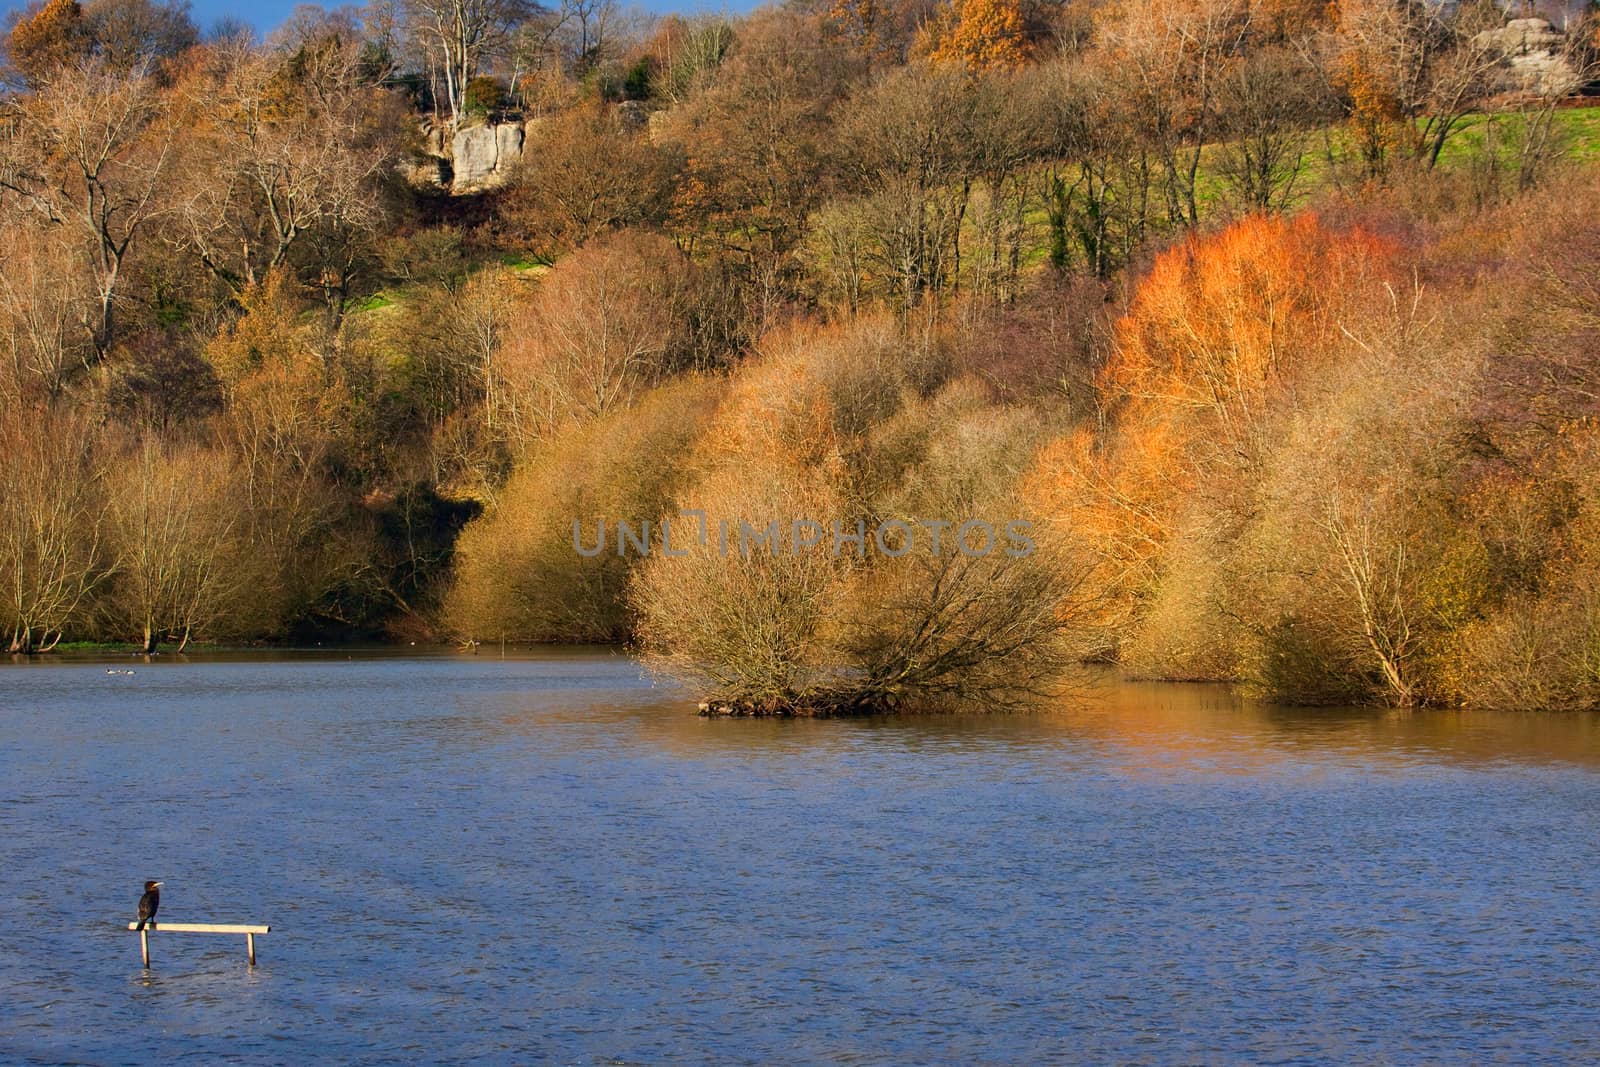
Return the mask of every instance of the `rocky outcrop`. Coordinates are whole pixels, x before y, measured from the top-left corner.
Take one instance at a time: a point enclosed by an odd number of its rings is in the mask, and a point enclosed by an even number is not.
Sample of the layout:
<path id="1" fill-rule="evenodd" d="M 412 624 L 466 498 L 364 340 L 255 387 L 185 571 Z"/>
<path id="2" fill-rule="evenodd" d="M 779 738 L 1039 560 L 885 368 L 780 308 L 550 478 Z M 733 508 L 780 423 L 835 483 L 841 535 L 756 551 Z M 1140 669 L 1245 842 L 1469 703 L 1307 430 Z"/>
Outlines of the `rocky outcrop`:
<path id="1" fill-rule="evenodd" d="M 434 190 L 449 190 L 452 178 L 452 171 L 442 129 L 429 122 L 421 125 L 421 150 L 402 165 L 402 172 L 407 181 L 416 188 Z"/>
<path id="2" fill-rule="evenodd" d="M 443 190 L 453 195 L 471 194 L 496 188 L 508 182 L 522 160 L 530 123 L 514 120 L 476 124 L 453 130 L 449 124 L 424 123 L 421 130 L 421 152 L 405 168 L 407 178 L 414 187 Z"/>
<path id="3" fill-rule="evenodd" d="M 406 167 L 406 177 L 416 188 L 444 190 L 453 195 L 466 195 L 494 189 L 508 183 L 523 160 L 527 142 L 545 119 L 501 117 L 498 121 L 479 122 L 457 128 L 448 122 L 424 121 L 421 127 L 420 152 Z M 652 139 L 656 136 L 655 115 L 638 102 L 626 101 L 616 106 L 611 116 L 618 129 L 630 133 L 646 130 Z"/>
<path id="4" fill-rule="evenodd" d="M 1502 57 L 1498 89 L 1504 92 L 1552 97 L 1565 96 L 1579 89 L 1581 80 L 1565 53 L 1565 35 L 1542 18 L 1511 19 L 1503 28 L 1481 32 L 1475 40 L 1478 46 Z"/>
<path id="5" fill-rule="evenodd" d="M 454 132 L 451 143 L 452 178 L 451 189 L 453 193 L 475 192 L 499 186 L 508 180 L 522 157 L 526 131 L 521 121 L 463 127 Z"/>

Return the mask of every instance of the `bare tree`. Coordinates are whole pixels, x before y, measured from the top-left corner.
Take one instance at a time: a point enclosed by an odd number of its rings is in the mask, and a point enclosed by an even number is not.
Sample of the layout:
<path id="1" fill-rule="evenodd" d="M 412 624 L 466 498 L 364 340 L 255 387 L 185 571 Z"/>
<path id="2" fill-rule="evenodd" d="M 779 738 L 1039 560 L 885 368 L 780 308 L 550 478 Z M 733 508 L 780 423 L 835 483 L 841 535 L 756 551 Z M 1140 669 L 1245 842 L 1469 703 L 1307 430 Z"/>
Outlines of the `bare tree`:
<path id="1" fill-rule="evenodd" d="M 326 37 L 309 41 L 292 54 L 261 52 L 238 46 L 218 47 L 209 66 L 179 86 L 191 130 L 180 149 L 184 170 L 195 176 L 178 198 L 170 239 L 176 249 L 191 255 L 238 294 L 279 266 L 292 265 L 305 283 L 320 290 L 335 317 L 342 308 L 358 253 L 387 218 L 379 184 L 394 163 L 399 124 L 392 97 L 365 82 L 357 45 Z"/>
<path id="2" fill-rule="evenodd" d="M 1331 48 L 1359 119 L 1363 110 L 1398 124 L 1401 143 L 1413 157 L 1430 167 L 1437 163 L 1445 144 L 1469 113 L 1482 103 L 1500 57 L 1481 31 L 1501 24 L 1502 14 L 1494 4 L 1441 4 L 1419 0 L 1351 0 L 1338 6 L 1339 18 Z"/>
<path id="3" fill-rule="evenodd" d="M 724 252 L 750 286 L 768 286 L 794 267 L 788 256 L 802 235 L 806 216 L 822 202 L 827 192 L 829 108 L 840 96 L 840 86 L 824 55 L 805 42 L 789 20 L 774 14 L 743 28 L 736 42 L 728 24 L 714 20 L 683 27 L 663 43 L 665 74 L 663 92 L 678 105 L 664 113 L 663 137 L 682 143 L 689 165 L 674 205 L 674 227 L 686 243 L 705 244 Z"/>
<path id="4" fill-rule="evenodd" d="M 63 393 L 74 371 L 87 365 L 91 349 L 78 327 L 78 316 L 89 295 L 80 273 L 73 245 L 58 229 L 29 220 L 18 220 L 0 228 L 0 245 L 8 251 L 0 269 L 0 351 L 4 352 L 6 371 L 0 393 L 6 403 L 21 404 L 24 396 L 37 391 L 53 401 Z"/>
<path id="5" fill-rule="evenodd" d="M 861 207 L 871 241 L 870 252 L 890 292 L 904 308 L 911 308 L 929 294 L 938 294 L 955 281 L 959 262 L 959 234 L 979 165 L 974 135 L 980 107 L 963 71 L 914 65 L 890 74 L 859 95 L 844 128 L 846 171 L 853 185 L 866 194 Z"/>
<path id="6" fill-rule="evenodd" d="M 683 331 L 674 313 L 675 291 L 688 266 L 666 238 L 623 235 L 584 249 L 561 263 L 541 284 L 539 292 L 495 360 L 507 383 L 524 436 L 539 437 L 568 421 L 602 416 L 671 371 Z"/>
<path id="7" fill-rule="evenodd" d="M 231 496 L 236 480 L 227 457 L 194 447 L 165 447 L 151 439 L 135 444 L 119 466 L 123 476 L 110 487 L 108 513 L 111 548 L 116 558 L 116 581 L 106 609 L 114 628 L 137 635 L 145 652 L 153 652 L 162 640 L 176 640 L 181 652 L 193 634 L 230 609 L 241 578 L 230 557 L 237 502 Z"/>
<path id="8" fill-rule="evenodd" d="M 95 299 L 83 323 L 97 356 L 104 357 L 115 340 L 116 310 L 125 268 L 137 238 L 164 209 L 173 145 L 177 132 L 161 93 L 141 67 L 124 75 L 93 62 L 53 74 L 36 94 L 11 102 L 5 110 L 0 160 L 0 201 L 9 200 L 74 234 Z"/>
<path id="9" fill-rule="evenodd" d="M 1194 225 L 1200 221 L 1197 188 L 1203 145 L 1216 138 L 1221 88 L 1243 45 L 1252 15 L 1242 0 L 1124 0 L 1104 9 L 1103 33 L 1112 64 L 1108 72 L 1130 97 L 1136 122 L 1162 170 L 1168 218 L 1173 224 Z"/>
<path id="10" fill-rule="evenodd" d="M 171 0 L 165 3 L 156 3 L 151 0 L 93 0 L 84 7 L 84 15 L 95 51 L 113 70 L 128 71 L 147 63 L 158 64 L 173 59 L 198 43 L 199 34 L 190 16 L 187 3 Z"/>
<path id="11" fill-rule="evenodd" d="M 465 95 L 468 84 L 510 43 L 514 29 L 529 16 L 533 6 L 526 0 L 406 0 L 405 11 L 411 35 L 421 46 L 433 67 L 443 75 L 451 122 L 458 124 L 465 113 Z"/>
<path id="12" fill-rule="evenodd" d="M 642 135 L 622 129 L 612 114 L 583 106 L 563 115 L 549 117 L 530 135 L 517 181 L 510 191 L 507 213 L 538 251 L 547 253 L 580 245 L 611 229 L 664 222 L 683 163 L 681 150 L 671 145 L 656 146 Z"/>
<path id="13" fill-rule="evenodd" d="M 504 375 L 499 356 L 517 316 L 516 311 L 530 284 L 511 270 L 490 268 L 475 274 L 458 288 L 435 292 L 424 289 L 378 328 L 380 337 L 406 355 L 407 398 L 424 421 L 433 439 L 431 476 L 438 485 L 466 485 L 469 492 L 480 493 L 501 482 L 509 460 L 521 444 L 518 396 Z"/>
<path id="14" fill-rule="evenodd" d="M 1051 262 L 1060 269 L 1079 263 L 1097 277 L 1107 277 L 1142 243 L 1150 223 L 1154 167 L 1133 102 L 1122 90 L 1104 55 L 1096 65 L 1069 59 L 1040 70 L 1039 120 L 1047 163 L 1038 173 L 1049 231 Z"/>
<path id="15" fill-rule="evenodd" d="M 109 562 L 104 544 L 102 508 L 103 468 L 91 422 L 85 417 L 53 412 L 47 407 L 0 406 L 0 451 L 7 459 L 0 467 L 0 611 L 11 653 L 27 653 L 52 648 L 83 612 L 106 575 Z"/>
<path id="16" fill-rule="evenodd" d="M 1227 139 L 1218 148 L 1222 158 L 1220 169 L 1238 204 L 1246 210 L 1282 210 L 1292 202 L 1301 176 L 1312 129 L 1330 119 L 1332 99 L 1299 53 L 1281 46 L 1269 46 L 1248 55 L 1229 75 L 1221 91 L 1221 128 Z"/>
<path id="17" fill-rule="evenodd" d="M 1395 537 L 1378 522 L 1370 502 L 1348 502 L 1333 488 L 1326 493 L 1324 512 L 1318 524 L 1334 554 L 1334 583 L 1347 599 L 1358 634 L 1350 634 L 1366 651 L 1380 672 L 1386 697 L 1397 706 L 1408 706 L 1416 702 L 1415 660 L 1423 648 L 1423 629 L 1418 623 L 1421 576 L 1404 540 Z"/>

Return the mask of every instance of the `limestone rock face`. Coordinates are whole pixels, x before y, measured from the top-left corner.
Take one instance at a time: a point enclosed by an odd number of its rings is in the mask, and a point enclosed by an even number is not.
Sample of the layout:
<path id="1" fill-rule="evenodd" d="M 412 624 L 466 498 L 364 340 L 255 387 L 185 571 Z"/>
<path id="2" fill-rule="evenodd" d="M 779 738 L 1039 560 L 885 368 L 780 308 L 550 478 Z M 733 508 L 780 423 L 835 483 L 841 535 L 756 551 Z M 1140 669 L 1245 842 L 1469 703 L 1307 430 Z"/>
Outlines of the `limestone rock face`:
<path id="1" fill-rule="evenodd" d="M 402 168 L 410 184 L 421 189 L 441 189 L 453 195 L 472 194 L 496 188 L 509 180 L 523 157 L 527 125 L 518 120 L 476 124 L 455 129 L 447 122 L 426 121 L 421 125 L 420 152 Z"/>
<path id="2" fill-rule="evenodd" d="M 464 127 L 455 131 L 451 142 L 452 180 L 451 191 L 456 194 L 485 190 L 502 184 L 508 179 L 521 158 L 524 141 L 524 129 L 521 123 L 503 123 Z"/>
<path id="3" fill-rule="evenodd" d="M 401 165 L 401 174 L 409 184 L 416 188 L 433 190 L 448 189 L 450 184 L 449 161 L 441 156 L 428 154 L 411 160 L 403 161 Z"/>
<path id="4" fill-rule="evenodd" d="M 1502 56 L 1499 87 L 1502 91 L 1551 97 L 1564 96 L 1578 89 L 1580 80 L 1562 48 L 1566 37 L 1543 18 L 1511 19 L 1503 28 L 1481 32 L 1474 43 Z"/>
<path id="5" fill-rule="evenodd" d="M 508 172 L 510 166 L 521 160 L 525 138 L 525 126 L 519 122 L 500 124 L 495 127 L 497 140 L 498 158 L 502 163 L 502 168 Z"/>

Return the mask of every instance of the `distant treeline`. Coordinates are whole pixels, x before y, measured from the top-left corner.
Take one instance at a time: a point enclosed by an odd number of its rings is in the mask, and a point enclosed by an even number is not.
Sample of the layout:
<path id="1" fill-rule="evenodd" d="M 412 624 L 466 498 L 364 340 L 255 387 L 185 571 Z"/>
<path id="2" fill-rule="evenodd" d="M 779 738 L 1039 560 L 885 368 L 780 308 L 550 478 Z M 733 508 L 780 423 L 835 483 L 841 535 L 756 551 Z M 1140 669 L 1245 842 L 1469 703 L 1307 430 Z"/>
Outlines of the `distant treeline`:
<path id="1" fill-rule="evenodd" d="M 51 1 L 14 17 L 0 124 L 0 443 L 0 614 L 13 652 L 84 639 L 179 642 L 378 636 L 493 641 L 628 641 L 740 712 L 1016 705 L 1050 690 L 1072 663 L 1104 659 L 1143 676 L 1238 680 L 1275 699 L 1575 707 L 1600 702 L 1600 506 L 1594 411 L 1600 391 L 1600 203 L 1590 111 L 1562 106 L 1593 72 L 1594 22 L 1570 22 L 1550 64 L 1512 64 L 1495 6 L 1301 2 L 788 4 L 740 18 L 629 19 L 603 2 L 548 9 L 468 0 L 297 16 L 264 45 L 229 26 L 201 35 L 181 8 L 137 0 Z M 860 552 L 579 553 L 573 521 L 659 521 L 689 509 L 717 519 L 879 528 L 1028 520 L 1036 552 L 969 554 L 867 539 Z M 454 198 L 409 183 L 423 124 L 532 117 L 521 173 L 494 193 Z M 471 32 L 438 35 L 441 11 Z"/>

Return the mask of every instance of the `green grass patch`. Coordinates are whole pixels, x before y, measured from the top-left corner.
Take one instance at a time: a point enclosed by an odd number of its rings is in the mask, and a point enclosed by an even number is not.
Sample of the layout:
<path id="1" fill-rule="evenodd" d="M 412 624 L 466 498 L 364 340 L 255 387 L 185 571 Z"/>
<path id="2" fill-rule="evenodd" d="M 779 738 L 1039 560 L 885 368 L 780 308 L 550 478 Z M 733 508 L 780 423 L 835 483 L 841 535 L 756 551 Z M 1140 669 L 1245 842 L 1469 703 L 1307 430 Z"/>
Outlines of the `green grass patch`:
<path id="1" fill-rule="evenodd" d="M 351 308 L 352 311 L 360 313 L 374 311 L 395 305 L 396 301 L 387 291 L 380 291 L 373 294 Z"/>
<path id="2" fill-rule="evenodd" d="M 523 252 L 506 252 L 500 256 L 499 261 L 502 266 L 517 271 L 529 271 L 546 269 L 552 266 L 554 262 L 553 258 L 533 255 Z"/>

